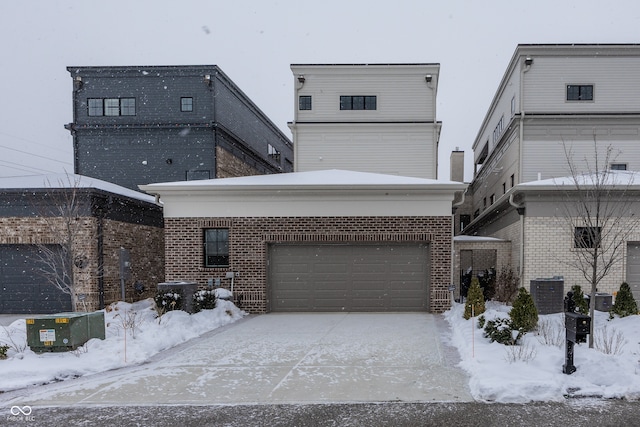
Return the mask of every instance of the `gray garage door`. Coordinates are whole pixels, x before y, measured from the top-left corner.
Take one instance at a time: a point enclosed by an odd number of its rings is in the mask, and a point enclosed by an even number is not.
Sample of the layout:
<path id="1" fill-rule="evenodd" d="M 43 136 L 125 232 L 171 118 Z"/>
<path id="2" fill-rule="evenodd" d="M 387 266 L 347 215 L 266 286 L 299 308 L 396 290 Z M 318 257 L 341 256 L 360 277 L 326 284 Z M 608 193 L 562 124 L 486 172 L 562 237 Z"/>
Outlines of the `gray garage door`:
<path id="1" fill-rule="evenodd" d="M 630 242 L 627 246 L 627 268 L 626 281 L 630 286 L 635 299 L 640 303 L 640 242 Z"/>
<path id="2" fill-rule="evenodd" d="M 0 245 L 0 314 L 44 314 L 68 311 L 71 309 L 71 303 L 70 296 L 61 292 L 53 286 L 44 283 L 38 272 L 37 246 L 32 245 Z"/>
<path id="3" fill-rule="evenodd" d="M 271 291 L 271 310 L 278 311 L 421 311 L 427 310 L 428 269 L 427 258 L 427 247 L 422 245 L 287 245 L 270 245 L 269 252 L 269 284 Z"/>

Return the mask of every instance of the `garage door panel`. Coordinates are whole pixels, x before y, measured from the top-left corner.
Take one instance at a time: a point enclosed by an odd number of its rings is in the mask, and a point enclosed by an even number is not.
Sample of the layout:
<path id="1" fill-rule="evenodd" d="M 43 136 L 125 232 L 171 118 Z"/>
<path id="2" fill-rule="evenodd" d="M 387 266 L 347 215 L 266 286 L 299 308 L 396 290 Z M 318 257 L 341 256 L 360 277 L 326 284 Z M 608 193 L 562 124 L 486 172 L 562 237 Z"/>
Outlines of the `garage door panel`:
<path id="1" fill-rule="evenodd" d="M 39 272 L 38 246 L 23 244 L 21 245 L 0 245 L 0 313 L 13 314 L 46 314 L 67 311 L 71 310 L 71 303 L 70 296 L 62 292 L 54 286 L 44 282 Z"/>
<path id="2" fill-rule="evenodd" d="M 275 311 L 423 311 L 427 309 L 427 246 L 418 244 L 396 245 L 270 245 L 269 252 L 269 284 L 272 296 L 271 309 Z M 292 281 L 290 271 L 296 271 L 298 276 L 304 274 L 306 282 Z M 307 298 L 302 298 L 300 292 L 307 294 Z M 280 264 L 287 264 L 286 269 Z"/>

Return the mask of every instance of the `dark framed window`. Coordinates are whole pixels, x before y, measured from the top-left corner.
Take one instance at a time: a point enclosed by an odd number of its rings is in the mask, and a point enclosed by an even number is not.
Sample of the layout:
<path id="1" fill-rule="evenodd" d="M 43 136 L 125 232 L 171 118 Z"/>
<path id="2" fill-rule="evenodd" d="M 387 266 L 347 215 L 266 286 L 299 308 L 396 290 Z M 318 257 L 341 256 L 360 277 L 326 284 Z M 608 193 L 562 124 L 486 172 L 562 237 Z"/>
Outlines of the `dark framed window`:
<path id="1" fill-rule="evenodd" d="M 340 96 L 340 110 L 377 110 L 377 96 Z"/>
<path id="2" fill-rule="evenodd" d="M 593 101 L 593 85 L 566 85 L 566 97 L 567 101 Z"/>
<path id="3" fill-rule="evenodd" d="M 88 112 L 89 116 L 136 116 L 136 98 L 90 98 L 87 100 Z"/>
<path id="4" fill-rule="evenodd" d="M 307 95 L 303 95 L 305 96 L 299 96 L 299 110 L 312 110 L 312 97 Z"/>
<path id="5" fill-rule="evenodd" d="M 471 221 L 471 215 L 465 214 L 461 214 L 460 217 L 460 231 L 464 230 L 464 229 Z"/>
<path id="6" fill-rule="evenodd" d="M 601 232 L 601 227 L 575 227 L 574 234 L 574 248 L 585 249 L 594 248 L 600 246 Z"/>
<path id="7" fill-rule="evenodd" d="M 103 116 L 104 114 L 103 103 L 103 99 L 99 98 L 89 98 L 87 102 L 88 108 L 88 115 L 91 116 Z"/>
<path id="8" fill-rule="evenodd" d="M 627 164 L 625 163 L 612 163 L 610 166 L 610 170 L 627 170 Z"/>
<path id="9" fill-rule="evenodd" d="M 193 98 L 191 97 L 181 97 L 180 102 L 181 102 L 180 107 L 180 111 L 183 112 L 192 112 L 193 110 Z"/>
<path id="10" fill-rule="evenodd" d="M 136 114 L 136 99 L 134 98 L 121 98 L 120 101 L 120 115 L 125 116 L 135 116 Z"/>
<path id="11" fill-rule="evenodd" d="M 513 188 L 515 184 L 515 177 L 513 173 L 510 177 L 510 184 L 511 188 Z"/>
<path id="12" fill-rule="evenodd" d="M 229 230 L 226 228 L 218 228 L 216 229 L 204 229 L 204 245 L 205 267 L 229 267 Z"/>

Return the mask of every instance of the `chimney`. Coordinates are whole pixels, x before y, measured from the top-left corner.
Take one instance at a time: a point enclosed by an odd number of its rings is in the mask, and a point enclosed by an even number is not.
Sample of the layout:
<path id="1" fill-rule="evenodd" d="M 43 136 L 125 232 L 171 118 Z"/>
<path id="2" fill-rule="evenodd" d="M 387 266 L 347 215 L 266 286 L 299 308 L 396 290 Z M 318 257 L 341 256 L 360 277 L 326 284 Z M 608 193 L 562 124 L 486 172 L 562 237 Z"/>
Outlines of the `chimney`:
<path id="1" fill-rule="evenodd" d="M 464 182 L 464 151 L 460 151 L 458 146 L 451 154 L 450 159 L 450 180 L 457 182 Z"/>

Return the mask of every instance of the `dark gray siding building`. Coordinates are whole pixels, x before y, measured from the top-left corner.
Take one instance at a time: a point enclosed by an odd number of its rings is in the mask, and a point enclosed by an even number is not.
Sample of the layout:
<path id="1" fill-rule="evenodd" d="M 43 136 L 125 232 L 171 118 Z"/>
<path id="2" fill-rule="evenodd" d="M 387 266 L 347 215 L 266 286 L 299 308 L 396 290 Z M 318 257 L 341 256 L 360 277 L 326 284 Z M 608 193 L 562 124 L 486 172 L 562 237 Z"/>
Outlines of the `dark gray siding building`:
<path id="1" fill-rule="evenodd" d="M 139 184 L 288 172 L 293 170 L 293 144 L 240 89 L 215 65 L 201 66 L 67 67 L 73 80 L 73 122 L 64 126 L 73 134 L 75 173 L 100 179 L 136 190 Z"/>

